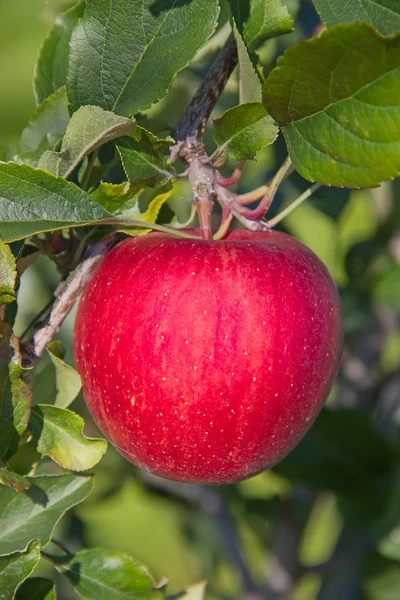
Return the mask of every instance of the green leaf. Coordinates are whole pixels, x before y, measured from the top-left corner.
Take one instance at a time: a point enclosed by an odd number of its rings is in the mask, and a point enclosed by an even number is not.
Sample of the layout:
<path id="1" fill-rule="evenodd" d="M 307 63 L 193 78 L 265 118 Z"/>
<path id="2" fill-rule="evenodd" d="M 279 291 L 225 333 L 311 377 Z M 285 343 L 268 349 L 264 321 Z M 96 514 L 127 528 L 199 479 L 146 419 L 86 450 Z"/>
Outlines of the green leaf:
<path id="1" fill-rule="evenodd" d="M 31 399 L 31 394 L 29 388 L 22 379 L 23 375 L 26 371 L 21 367 L 21 358 L 18 340 L 14 335 L 10 326 L 0 321 L 0 459 L 4 461 L 17 451 L 20 437 L 26 429 L 29 419 Z"/>
<path id="2" fill-rule="evenodd" d="M 25 581 L 18 590 L 15 597 L 15 600 L 56 600 L 55 589 L 53 582 L 47 579 L 41 578 L 33 577 L 25 580 Z"/>
<path id="3" fill-rule="evenodd" d="M 57 178 L 50 174 L 26 165 L 20 165 L 13 163 L 0 163 L 0 236 L 8 243 L 41 232 L 70 227 L 75 227 L 89 224 L 110 217 L 109 213 L 96 203 L 92 198 L 73 183 Z"/>
<path id="4" fill-rule="evenodd" d="M 68 178 L 74 170 L 86 156 L 106 143 L 135 131 L 135 124 L 132 120 L 120 117 L 97 106 L 84 106 L 74 113 L 67 128 L 62 144 L 60 152 L 45 152 L 39 162 L 38 167 L 59 177 Z"/>
<path id="5" fill-rule="evenodd" d="M 400 4 L 397 0 L 313 0 L 315 6 L 320 16 L 322 21 L 328 28 L 339 23 L 347 23 L 357 21 L 367 22 L 383 35 L 389 35 L 397 32 L 400 28 Z"/>
<path id="6" fill-rule="evenodd" d="M 82 17 L 84 10 L 84 1 L 82 1 L 59 16 L 56 21 L 45 40 L 43 41 L 35 67 L 34 82 L 34 91 L 37 103 L 40 104 L 51 94 L 66 84 L 69 56 L 69 45 L 73 29 L 78 21 Z"/>
<path id="7" fill-rule="evenodd" d="M 239 31 L 242 32 L 244 24 L 245 24 L 249 17 L 250 11 L 250 4 L 251 0 L 229 0 L 229 4 L 232 12 L 232 16 Z"/>
<path id="8" fill-rule="evenodd" d="M 102 549 L 92 549 L 83 551 L 67 559 L 57 566 L 58 570 L 68 578 L 78 593 L 86 600 L 161 600 L 165 597 L 163 591 L 154 588 L 154 583 L 147 570 L 126 554 L 118 554 Z"/>
<path id="9" fill-rule="evenodd" d="M 293 20 L 284 4 L 279 0 L 252 0 L 251 2 L 250 15 L 243 29 L 243 36 L 250 52 L 257 48 L 268 39 L 280 35 L 287 33 L 293 30 Z"/>
<path id="10" fill-rule="evenodd" d="M 233 31 L 237 48 L 239 67 L 239 93 L 240 103 L 257 102 L 261 102 L 262 98 L 262 87 L 261 82 L 254 68 L 245 45 L 235 23 L 233 23 Z"/>
<path id="11" fill-rule="evenodd" d="M 29 480 L 18 474 L 11 471 L 6 467 L 0 467 L 0 482 L 5 485 L 17 491 L 18 493 L 30 488 L 30 484 Z"/>
<path id="12" fill-rule="evenodd" d="M 54 368 L 56 389 L 55 406 L 61 408 L 67 408 L 75 399 L 81 390 L 82 384 L 80 376 L 75 369 L 63 361 L 63 356 L 60 356 L 57 350 L 56 342 L 52 342 L 46 347 Z"/>
<path id="13" fill-rule="evenodd" d="M 83 471 L 91 468 L 99 462 L 108 447 L 105 439 L 90 439 L 85 437 L 82 432 L 84 425 L 83 418 L 69 410 L 47 405 L 38 405 L 33 408 L 29 425 L 29 429 L 37 445 L 37 451 L 42 455 L 47 455 L 64 468 L 76 471 Z"/>
<path id="14" fill-rule="evenodd" d="M 170 139 L 160 139 L 150 132 L 139 126 L 137 126 L 136 132 L 129 137 L 120 138 L 117 143 L 117 147 L 120 154 L 125 173 L 129 181 L 134 184 L 144 184 L 149 186 L 162 185 L 174 175 L 168 172 L 168 158 L 165 151 L 169 149 L 174 140 Z"/>
<path id="15" fill-rule="evenodd" d="M 97 202 L 108 211 L 113 214 L 123 208 L 126 203 L 131 201 L 132 197 L 135 196 L 143 191 L 143 187 L 130 184 L 129 182 L 124 182 L 120 184 L 114 184 L 106 182 L 101 182 L 91 195 L 96 202 Z M 137 195 L 136 201 L 138 201 L 138 197 Z"/>
<path id="16" fill-rule="evenodd" d="M 240 32 L 247 46 L 250 53 L 257 49 L 266 40 L 279 35 L 287 33 L 293 30 L 293 20 L 282 0 L 229 0 L 233 16 Z"/>
<path id="17" fill-rule="evenodd" d="M 132 236 L 144 235 L 152 229 L 144 229 L 136 227 L 129 227 L 129 221 L 138 221 L 148 223 L 155 223 L 162 207 L 172 193 L 173 189 L 169 189 L 166 191 L 155 195 L 151 200 L 147 209 L 144 213 L 140 212 L 139 201 L 138 196 L 133 197 L 132 200 L 123 205 L 123 211 L 118 215 L 121 222 L 120 226 L 117 221 L 115 224 L 119 231 L 124 232 Z"/>
<path id="18" fill-rule="evenodd" d="M 218 0 L 198 0 L 184 1 L 168 0 L 133 2 L 129 0 L 87 0 L 84 17 L 74 30 L 71 41 L 68 93 L 72 111 L 76 111 L 81 105 L 94 104 L 122 115 L 128 116 L 149 107 L 165 95 L 174 77 L 195 55 L 205 44 L 216 28 L 219 11 Z"/>
<path id="19" fill-rule="evenodd" d="M 225 151 L 230 158 L 237 160 L 242 160 L 253 159 L 258 151 L 270 144 L 273 143 L 277 136 L 279 131 L 272 119 L 261 103 L 253 102 L 234 107 L 228 110 L 220 117 L 214 120 L 214 126 L 213 133 L 215 141 L 221 149 Z"/>
<path id="20" fill-rule="evenodd" d="M 15 258 L 9 246 L 0 238 L 0 305 L 6 304 L 12 302 L 16 299 L 15 291 L 14 291 L 17 275 Z"/>
<path id="21" fill-rule="evenodd" d="M 0 552 L 4 554 L 25 548 L 27 543 L 34 538 L 38 538 L 43 547 L 49 542 L 53 529 L 64 513 L 72 507 L 84 500 L 91 490 L 92 486 L 92 477 L 72 474 L 50 475 L 28 477 L 31 484 L 30 490 L 20 493 L 8 488 L 1 489 L 0 498 Z"/>
<path id="22" fill-rule="evenodd" d="M 290 47 L 278 61 L 278 67 L 273 70 L 264 85 L 264 104 L 282 128 L 290 155 L 295 167 L 305 179 L 329 185 L 353 187 L 373 187 L 400 174 L 400 37 L 383 38 L 367 24 L 354 23 L 347 25 L 338 25 L 324 32 L 321 36 Z"/>
<path id="23" fill-rule="evenodd" d="M 6 556 L 0 556 L 0 596 L 1 600 L 13 600 L 16 591 L 19 585 L 29 576 L 40 560 L 40 544 L 38 540 L 33 540 L 24 551 L 12 553 Z"/>
<path id="24" fill-rule="evenodd" d="M 42 154 L 46 151 L 53 150 L 54 146 L 61 140 L 67 128 L 70 118 L 68 110 L 68 102 L 66 92 L 66 88 L 62 87 L 44 100 L 37 109 L 28 124 L 23 131 L 18 146 L 18 153 L 16 160 L 29 164 L 36 167 Z"/>

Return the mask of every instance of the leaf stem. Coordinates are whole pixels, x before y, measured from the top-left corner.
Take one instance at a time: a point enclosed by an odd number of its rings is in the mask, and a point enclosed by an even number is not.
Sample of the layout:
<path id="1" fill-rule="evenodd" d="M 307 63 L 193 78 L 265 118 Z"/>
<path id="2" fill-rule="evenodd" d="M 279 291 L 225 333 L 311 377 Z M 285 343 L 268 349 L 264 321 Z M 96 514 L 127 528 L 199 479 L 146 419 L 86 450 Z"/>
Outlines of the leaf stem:
<path id="1" fill-rule="evenodd" d="M 194 236 L 190 234 L 186 233 L 182 231 L 178 228 L 171 227 L 158 224 L 139 221 L 131 220 L 125 220 L 117 219 L 109 219 L 99 222 L 99 224 L 107 225 L 111 225 L 115 227 L 126 229 L 127 228 L 135 228 L 148 229 L 164 233 L 168 233 L 178 237 L 193 239 L 198 239 L 198 236 Z"/>
<path id="2" fill-rule="evenodd" d="M 89 182 L 90 181 L 90 177 L 94 166 L 98 155 L 98 149 L 95 149 L 90 155 L 88 159 L 87 165 L 81 182 L 81 188 L 86 191 L 87 191 Z"/>
<path id="3" fill-rule="evenodd" d="M 293 166 L 290 158 L 288 155 L 285 160 L 271 181 L 264 196 L 257 207 L 254 209 L 243 209 L 242 213 L 245 218 L 252 219 L 259 219 L 267 212 L 272 203 L 278 189 L 283 180 L 292 172 Z"/>
<path id="4" fill-rule="evenodd" d="M 240 178 L 242 174 L 246 161 L 241 161 L 237 166 L 230 177 L 229 178 L 225 178 L 219 175 L 217 176 L 217 180 L 218 184 L 224 187 L 229 187 L 235 184 Z"/>
<path id="5" fill-rule="evenodd" d="M 316 191 L 323 185 L 319 183 L 315 183 L 311 186 L 293 202 L 283 210 L 276 216 L 268 221 L 267 220 L 268 227 L 272 228 L 280 222 L 289 214 Z"/>

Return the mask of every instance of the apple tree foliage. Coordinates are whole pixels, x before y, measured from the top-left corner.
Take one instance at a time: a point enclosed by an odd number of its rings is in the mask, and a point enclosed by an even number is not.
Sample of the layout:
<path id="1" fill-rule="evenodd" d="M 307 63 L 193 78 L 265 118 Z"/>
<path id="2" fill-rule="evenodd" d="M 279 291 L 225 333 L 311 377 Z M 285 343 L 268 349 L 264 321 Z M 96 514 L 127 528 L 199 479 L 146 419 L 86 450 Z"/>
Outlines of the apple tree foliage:
<path id="1" fill-rule="evenodd" d="M 301 2 L 277 0 L 80 0 L 59 16 L 40 48 L 34 75 L 34 92 L 37 108 L 22 133 L 12 161 L 0 163 L 0 573 L 0 598 L 22 600 L 55 600 L 55 582 L 35 570 L 40 561 L 49 561 L 83 599 L 99 600 L 180 598 L 190 600 L 206 598 L 205 583 L 196 584 L 172 596 L 165 581 L 159 583 L 129 554 L 98 548 L 71 551 L 56 543 L 53 532 L 63 515 L 86 498 L 93 488 L 92 470 L 106 452 L 106 441 L 83 434 L 84 419 L 69 408 L 81 391 L 79 374 L 65 361 L 61 342 L 50 341 L 39 364 L 32 328 L 20 340 L 14 333 L 20 276 L 42 255 L 54 262 L 65 286 L 92 247 L 116 235 L 142 235 L 154 229 L 164 231 L 176 226 L 174 190 L 186 172 L 171 157 L 175 132 L 167 119 L 151 119 L 151 111 L 180 79 L 182 70 L 200 69 L 201 75 L 231 32 L 236 46 L 235 101 L 212 121 L 208 143 L 215 164 L 241 165 L 269 146 L 284 141 L 291 163 L 304 180 L 338 188 L 374 188 L 400 175 L 400 3 L 396 0 L 312 0 L 326 31 L 304 33 L 297 21 Z M 368 415 L 349 407 L 324 412 L 298 448 L 274 469 L 276 474 L 295 482 L 301 496 L 300 513 L 315 507 L 318 491 L 334 492 L 344 526 L 326 565 L 300 566 L 291 573 L 293 584 L 305 576 L 323 577 L 319 598 L 385 599 L 400 582 L 399 509 L 400 502 L 399 443 L 392 425 L 371 417 L 375 409 L 373 403 Z M 399 307 L 399 266 L 391 263 L 373 287 L 374 298 L 392 308 Z M 276 499 L 247 499 L 236 492 L 236 506 L 245 505 L 255 529 L 273 513 Z M 301 222 L 313 213 L 305 204 L 289 217 L 293 233 L 301 231 Z M 373 258 L 382 248 L 366 248 L 361 260 L 378 270 Z M 359 278 L 359 262 L 349 254 L 346 267 L 352 278 Z M 350 298 L 343 296 L 345 316 L 353 313 Z M 284 598 L 270 589 L 262 591 L 260 597 Z M 304 526 L 305 514 L 297 514 L 294 529 Z M 288 536 L 279 510 L 275 519 L 283 523 L 282 540 Z M 346 330 L 352 335 L 359 325 L 351 321 Z M 329 237 L 326 220 L 317 225 Z M 291 504 L 286 498 L 281 513 Z"/>

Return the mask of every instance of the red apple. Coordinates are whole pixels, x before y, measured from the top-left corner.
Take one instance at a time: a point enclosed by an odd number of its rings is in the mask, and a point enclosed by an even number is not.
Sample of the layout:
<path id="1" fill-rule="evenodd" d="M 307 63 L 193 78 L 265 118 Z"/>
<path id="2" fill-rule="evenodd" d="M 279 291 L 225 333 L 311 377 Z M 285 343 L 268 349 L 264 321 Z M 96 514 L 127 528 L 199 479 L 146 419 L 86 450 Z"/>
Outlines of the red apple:
<path id="1" fill-rule="evenodd" d="M 129 461 L 162 477 L 181 481 L 214 484 L 227 484 L 249 477 L 276 464 L 294 447 L 309 428 L 327 398 L 337 372 L 342 345 L 342 329 L 340 303 L 336 288 L 326 268 L 308 248 L 286 234 L 276 232 L 252 233 L 246 230 L 232 230 L 223 241 L 181 239 L 165 234 L 153 234 L 126 240 L 110 252 L 101 263 L 85 291 L 79 306 L 75 329 L 75 355 L 89 409 L 104 434 Z"/>

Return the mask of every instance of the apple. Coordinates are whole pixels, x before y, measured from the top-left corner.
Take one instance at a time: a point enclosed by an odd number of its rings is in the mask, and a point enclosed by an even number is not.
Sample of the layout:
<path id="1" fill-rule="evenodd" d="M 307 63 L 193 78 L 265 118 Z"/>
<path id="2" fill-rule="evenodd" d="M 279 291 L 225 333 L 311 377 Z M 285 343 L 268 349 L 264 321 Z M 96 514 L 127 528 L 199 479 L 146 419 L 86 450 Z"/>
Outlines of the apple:
<path id="1" fill-rule="evenodd" d="M 181 481 L 214 484 L 227 484 L 247 478 L 274 465 L 296 445 L 314 421 L 330 391 L 337 373 L 342 347 L 342 323 L 339 296 L 327 269 L 309 249 L 290 236 L 276 231 L 256 233 L 236 228 L 220 241 L 180 238 L 167 234 L 152 234 L 123 241 L 103 259 L 83 294 L 77 314 L 74 345 L 77 367 L 82 378 L 84 396 L 95 421 L 114 446 L 131 462 L 162 477 Z"/>

